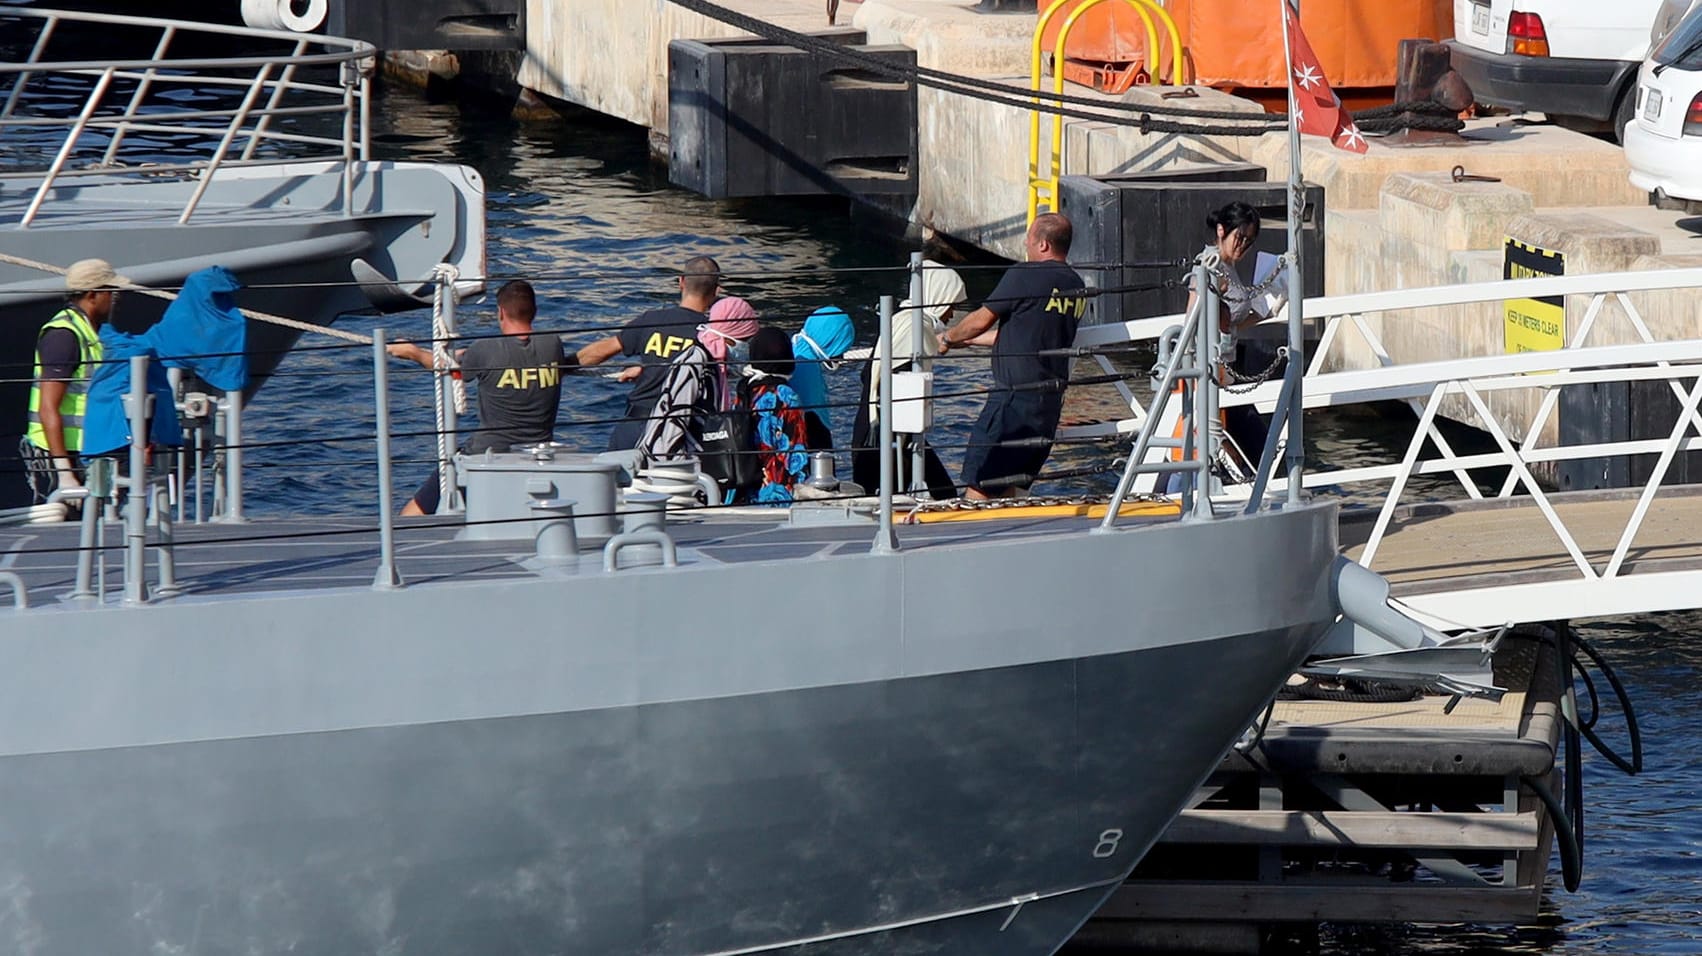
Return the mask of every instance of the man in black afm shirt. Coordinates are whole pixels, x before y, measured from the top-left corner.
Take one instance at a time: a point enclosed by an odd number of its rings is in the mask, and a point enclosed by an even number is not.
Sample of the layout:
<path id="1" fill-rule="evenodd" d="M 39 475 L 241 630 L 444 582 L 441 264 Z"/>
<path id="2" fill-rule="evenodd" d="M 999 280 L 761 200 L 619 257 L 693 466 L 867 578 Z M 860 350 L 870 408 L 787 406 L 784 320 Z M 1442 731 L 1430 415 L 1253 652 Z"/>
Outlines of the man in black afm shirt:
<path id="1" fill-rule="evenodd" d="M 1045 213 L 1035 218 L 1025 238 L 1026 262 L 1010 268 L 982 306 L 939 336 L 940 353 L 962 345 L 992 345 L 993 388 L 973 429 L 965 455 L 962 477 L 967 499 L 1010 496 L 1030 487 L 1047 458 L 1060 416 L 1071 363 L 1067 356 L 1038 354 L 1070 347 L 1087 303 L 1082 278 L 1065 263 L 1072 239 L 1071 222 L 1061 214 Z"/>
<path id="2" fill-rule="evenodd" d="M 480 428 L 461 446 L 463 451 L 473 455 L 487 450 L 506 451 L 512 446 L 552 441 L 559 406 L 561 366 L 573 364 L 565 355 L 558 335 L 532 332 L 536 303 L 533 287 L 523 279 L 505 283 L 497 297 L 500 337 L 478 339 L 457 353 L 462 375 L 476 383 Z M 441 494 L 439 473 L 436 468 L 400 513 L 404 516 L 436 513 Z M 432 368 L 432 351 L 409 342 L 387 345 L 388 354 Z"/>
<path id="3" fill-rule="evenodd" d="M 697 329 L 708 321 L 707 313 L 719 290 L 720 278 L 717 262 L 705 255 L 688 260 L 678 278 L 680 293 L 679 305 L 644 312 L 616 334 L 584 346 L 575 354 L 579 366 L 596 365 L 620 355 L 639 360 L 623 420 L 613 428 L 607 447 L 611 450 L 636 448 L 662 389 L 672 358 L 696 341 Z"/>

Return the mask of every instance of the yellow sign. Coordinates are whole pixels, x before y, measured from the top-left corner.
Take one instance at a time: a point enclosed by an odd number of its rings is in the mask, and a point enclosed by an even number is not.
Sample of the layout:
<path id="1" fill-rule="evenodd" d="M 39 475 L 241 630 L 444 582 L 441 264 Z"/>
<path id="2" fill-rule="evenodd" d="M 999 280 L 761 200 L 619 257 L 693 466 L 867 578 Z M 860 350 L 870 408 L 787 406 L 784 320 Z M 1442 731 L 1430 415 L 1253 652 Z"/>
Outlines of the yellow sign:
<path id="1" fill-rule="evenodd" d="M 1565 311 L 1564 298 L 1560 296 L 1510 299 L 1504 301 L 1505 316 L 1504 320 L 1505 352 L 1511 354 L 1533 351 L 1559 350 L 1565 347 Z M 1522 279 L 1564 275 L 1564 254 L 1559 252 L 1544 250 L 1507 237 L 1504 246 L 1503 279 Z"/>

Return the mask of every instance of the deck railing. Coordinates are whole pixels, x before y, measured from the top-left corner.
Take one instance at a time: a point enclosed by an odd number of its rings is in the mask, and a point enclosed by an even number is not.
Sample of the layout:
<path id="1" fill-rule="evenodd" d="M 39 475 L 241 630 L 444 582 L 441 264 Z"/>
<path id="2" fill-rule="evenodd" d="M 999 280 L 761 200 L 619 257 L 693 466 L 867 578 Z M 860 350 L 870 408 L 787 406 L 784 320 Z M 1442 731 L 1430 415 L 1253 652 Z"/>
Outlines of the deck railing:
<path id="1" fill-rule="evenodd" d="M 0 145 L 58 140 L 45 169 L 25 172 L 42 178 L 17 226 L 28 229 L 51 194 L 68 178 L 92 175 L 197 176 L 200 182 L 180 210 L 179 223 L 190 221 L 214 175 L 222 169 L 252 165 L 321 160 L 342 163 L 344 214 L 352 214 L 353 163 L 369 159 L 369 85 L 376 49 L 362 41 L 165 19 L 7 7 L 0 15 L 0 28 L 35 30 L 29 53 L 23 61 L 0 63 Z M 52 59 L 50 53 L 57 35 L 63 43 L 63 25 L 118 27 L 157 32 L 149 58 L 122 60 Z M 216 57 L 175 55 L 186 45 L 204 42 L 210 36 L 222 44 L 288 45 L 287 52 Z M 39 108 L 30 94 L 62 93 L 66 87 L 88 91 L 74 115 L 59 115 Z M 173 137 L 172 155 L 146 151 L 145 165 L 126 165 L 126 146 L 145 135 Z M 231 101 L 212 108 L 180 108 L 169 94 L 181 88 Z M 332 82 L 307 76 L 329 70 L 337 74 Z"/>
<path id="2" fill-rule="evenodd" d="M 1451 476 L 1465 499 L 1526 497 L 1541 512 L 1581 582 L 1613 582 L 1628 574 L 1627 562 L 1651 508 L 1683 453 L 1702 451 L 1702 337 L 1658 341 L 1635 301 L 1635 293 L 1702 288 L 1702 269 L 1677 269 L 1515 280 L 1310 299 L 1304 312 L 1323 322 L 1305 377 L 1304 406 L 1309 409 L 1336 408 L 1392 401 L 1407 403 L 1417 417 L 1409 437 L 1380 461 L 1361 451 L 1355 464 L 1310 463 L 1303 480 L 1307 488 L 1339 488 L 1368 494 L 1378 516 L 1358 560 L 1372 568 L 1398 507 L 1419 475 Z M 1371 318 L 1383 313 L 1403 319 L 1426 310 L 1499 304 L 1504 300 L 1565 296 L 1576 319 L 1563 348 L 1400 364 L 1392 358 Z M 1647 477 L 1625 493 L 1635 501 L 1604 560 L 1592 561 L 1552 500 L 1552 484 L 1538 477 L 1561 462 L 1652 459 Z M 1563 389 L 1609 383 L 1654 383 L 1676 409 L 1672 422 L 1658 422 L 1663 433 L 1617 439 L 1562 441 L 1549 437 Z M 1153 341 L 1184 317 L 1169 316 L 1083 328 L 1075 344 L 1110 368 L 1105 351 L 1118 343 Z M 1132 412 L 1125 420 L 1062 429 L 1062 436 L 1078 438 L 1150 429 L 1151 413 L 1135 390 L 1119 384 Z M 1462 455 L 1437 425 L 1444 414 L 1485 433 L 1494 449 Z M 1242 394 L 1223 394 L 1223 407 L 1251 405 L 1270 414 L 1281 402 L 1280 385 L 1271 381 Z M 1610 307 L 1623 319 L 1633 341 L 1588 345 Z M 1341 361 L 1353 336 L 1376 367 L 1324 372 Z M 1225 489 L 1225 497 L 1260 493 L 1244 485 Z M 1518 393 L 1527 395 L 1524 403 L 1496 399 Z M 1279 476 L 1271 481 L 1272 489 L 1287 486 Z"/>

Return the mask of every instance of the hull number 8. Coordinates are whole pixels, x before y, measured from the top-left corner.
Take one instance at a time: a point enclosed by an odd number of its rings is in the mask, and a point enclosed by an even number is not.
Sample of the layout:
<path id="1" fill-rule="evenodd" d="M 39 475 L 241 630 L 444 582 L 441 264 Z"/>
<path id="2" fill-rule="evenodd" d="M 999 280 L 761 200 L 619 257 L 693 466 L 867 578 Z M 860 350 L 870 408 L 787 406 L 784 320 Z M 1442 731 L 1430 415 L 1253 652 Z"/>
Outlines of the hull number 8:
<path id="1" fill-rule="evenodd" d="M 1094 859 L 1104 859 L 1115 855 L 1124 834 L 1122 830 L 1113 828 L 1102 831 L 1099 835 L 1098 841 L 1091 852 Z"/>

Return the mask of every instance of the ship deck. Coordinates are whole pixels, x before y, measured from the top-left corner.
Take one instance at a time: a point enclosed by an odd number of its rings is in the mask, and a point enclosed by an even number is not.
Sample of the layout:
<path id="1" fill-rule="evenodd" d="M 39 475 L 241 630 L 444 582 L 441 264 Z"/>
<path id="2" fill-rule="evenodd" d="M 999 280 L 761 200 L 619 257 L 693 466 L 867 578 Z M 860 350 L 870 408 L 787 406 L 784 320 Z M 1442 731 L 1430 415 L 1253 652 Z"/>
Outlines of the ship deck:
<path id="1" fill-rule="evenodd" d="M 372 586 L 380 561 L 379 529 L 371 516 L 263 518 L 240 524 L 182 524 L 174 529 L 176 578 L 182 595 L 204 598 Z M 671 518 L 667 531 L 676 543 L 680 568 L 857 555 L 869 552 L 877 529 L 872 521 L 811 524 L 790 523 L 784 510 L 718 509 Z M 531 538 L 488 541 L 458 539 L 465 526 L 460 520 L 429 517 L 397 520 L 395 528 L 396 567 L 407 587 L 461 582 L 604 574 L 603 539 L 581 539 L 578 562 L 560 567 L 540 564 Z M 26 585 L 30 604 L 40 607 L 67 599 L 74 589 L 79 553 L 79 525 L 71 523 L 0 528 L 0 570 L 17 574 Z M 900 543 L 904 549 L 932 548 L 1030 536 L 1084 532 L 1100 519 L 1049 510 L 1029 517 L 1017 509 L 1001 509 L 982 520 L 953 520 L 897 526 Z M 96 567 L 104 566 L 106 601 L 117 601 L 123 594 L 124 535 L 121 522 L 107 521 Z M 660 548 L 622 550 L 620 575 L 660 564 Z M 157 528 L 148 528 L 149 587 L 157 586 Z M 1121 527 L 1175 520 L 1171 512 L 1121 518 Z"/>

